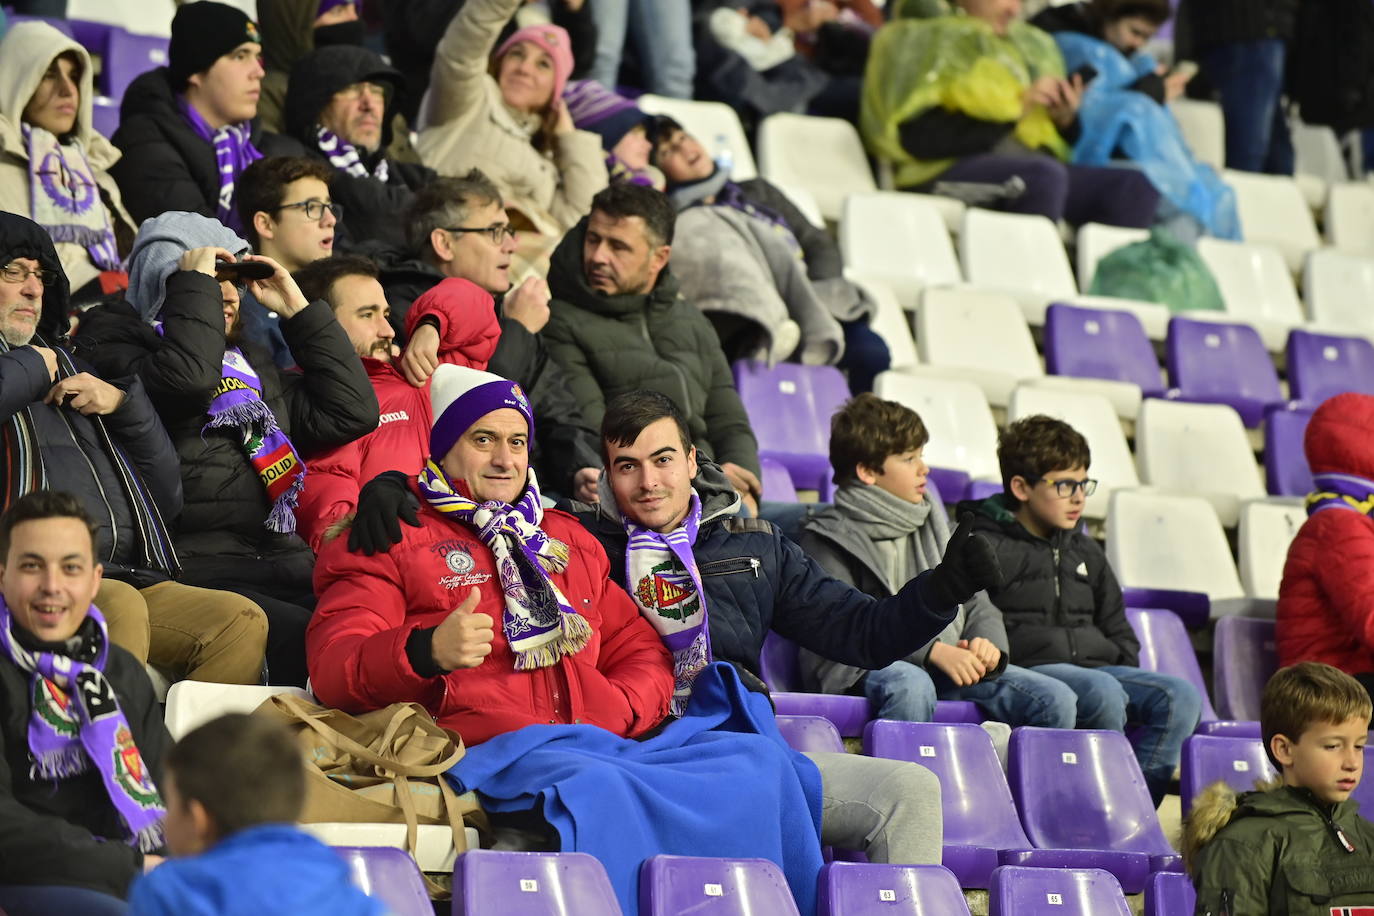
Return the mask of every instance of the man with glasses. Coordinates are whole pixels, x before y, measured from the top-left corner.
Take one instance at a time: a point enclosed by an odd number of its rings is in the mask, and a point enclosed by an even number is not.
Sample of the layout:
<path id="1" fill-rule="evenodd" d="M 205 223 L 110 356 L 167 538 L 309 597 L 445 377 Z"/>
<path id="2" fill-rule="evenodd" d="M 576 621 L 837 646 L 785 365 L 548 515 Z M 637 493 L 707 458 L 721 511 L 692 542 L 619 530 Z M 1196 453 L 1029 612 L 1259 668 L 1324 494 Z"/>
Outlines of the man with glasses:
<path id="1" fill-rule="evenodd" d="M 403 83 L 401 75 L 374 52 L 354 45 L 331 45 L 311 51 L 293 66 L 285 102 L 285 132 L 292 142 L 273 141 L 269 151 L 308 155 L 327 164 L 331 168 L 330 191 L 348 215 L 345 236 L 340 242 L 342 250 L 398 250 L 405 246 L 405 227 L 403 215 L 415 191 L 437 178 L 437 172 L 421 164 L 394 160 L 386 154 L 392 139 L 393 118 Z"/>
<path id="2" fill-rule="evenodd" d="M 1004 616 L 1011 659 L 1021 666 L 1063 682 L 1075 693 L 1077 726 L 1122 731 L 1132 724 L 1136 754 L 1156 807 L 1164 795 L 1180 758 L 1181 746 L 1199 721 L 1201 700 L 1195 688 L 1184 679 L 1139 668 L 1139 642 L 1125 613 L 1122 591 L 1099 544 L 1079 528 L 1081 513 L 1097 482 L 1087 476 L 1091 453 L 1083 436 L 1063 421 L 1037 414 L 1014 422 L 1000 436 L 998 449 L 1004 492 L 980 501 L 960 503 L 959 512 L 973 511 L 977 530 L 993 543 L 1007 576 L 1001 587 L 988 589 L 988 595 Z"/>

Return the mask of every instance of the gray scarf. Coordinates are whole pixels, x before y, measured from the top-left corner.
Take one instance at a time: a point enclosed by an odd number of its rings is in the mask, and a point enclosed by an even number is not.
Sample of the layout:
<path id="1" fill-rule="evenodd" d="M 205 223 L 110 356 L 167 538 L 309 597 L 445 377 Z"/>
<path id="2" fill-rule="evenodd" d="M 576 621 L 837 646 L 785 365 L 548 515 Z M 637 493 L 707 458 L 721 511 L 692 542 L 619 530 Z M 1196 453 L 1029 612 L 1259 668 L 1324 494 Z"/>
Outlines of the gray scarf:
<path id="1" fill-rule="evenodd" d="M 913 570 L 918 573 L 939 565 L 951 533 L 944 510 L 932 511 L 932 497 L 929 493 L 920 504 L 912 504 L 875 485 L 849 484 L 840 486 L 835 495 L 834 504 L 873 541 L 893 540 L 915 534 L 908 542 L 913 550 Z M 905 582 L 888 582 L 888 588 L 894 595 Z"/>

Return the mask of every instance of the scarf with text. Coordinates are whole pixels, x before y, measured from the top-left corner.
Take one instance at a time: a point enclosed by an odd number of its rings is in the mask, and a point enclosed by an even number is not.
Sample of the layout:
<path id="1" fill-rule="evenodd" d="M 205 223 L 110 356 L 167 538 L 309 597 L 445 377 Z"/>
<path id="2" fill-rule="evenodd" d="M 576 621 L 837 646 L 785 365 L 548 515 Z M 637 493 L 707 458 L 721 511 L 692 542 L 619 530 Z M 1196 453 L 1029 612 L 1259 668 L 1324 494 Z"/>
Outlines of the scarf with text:
<path id="1" fill-rule="evenodd" d="M 20 670 L 30 675 L 32 706 L 28 729 L 28 748 L 32 759 L 30 779 L 59 781 L 88 772 L 93 762 L 100 773 L 107 794 L 129 831 L 129 843 L 148 853 L 163 845 L 161 822 L 166 810 L 138 748 L 114 690 L 104 673 L 109 650 L 108 631 L 103 617 L 93 604 L 78 634 L 66 642 L 67 652 L 30 650 L 19 642 L 10 610 L 0 596 L 0 650 Z"/>
<path id="2" fill-rule="evenodd" d="M 184 118 L 198 135 L 214 147 L 219 186 L 216 210 L 216 217 L 222 224 L 236 232 L 241 232 L 243 228 L 234 202 L 236 180 L 247 166 L 263 156 L 251 142 L 251 120 L 228 125 L 214 131 L 193 106 L 182 100 L 181 107 Z"/>
<path id="3" fill-rule="evenodd" d="M 209 420 L 201 432 L 230 427 L 241 430 L 243 446 L 273 505 L 264 526 L 275 532 L 288 533 L 296 531 L 295 509 L 304 485 L 306 468 L 287 436 L 280 428 L 272 411 L 261 398 L 262 382 L 237 346 L 225 350 L 221 380 L 214 392 L 207 410 Z"/>
<path id="4" fill-rule="evenodd" d="M 651 624 L 673 656 L 675 685 L 672 701 L 672 714 L 679 717 L 684 714 L 695 678 L 711 661 L 711 654 L 705 595 L 693 548 L 701 520 L 701 504 L 698 494 L 693 490 L 689 512 L 682 525 L 666 534 L 625 521 L 628 538 L 626 553 L 626 588 L 645 619 Z"/>
<path id="5" fill-rule="evenodd" d="M 1366 515 L 1374 515 L 1374 481 L 1354 475 L 1334 473 L 1314 474 L 1315 491 L 1306 497 L 1307 512 L 1309 516 L 1325 509 L 1336 508 L 1356 511 Z"/>
<path id="6" fill-rule="evenodd" d="M 389 167 L 385 156 L 379 157 L 375 167 L 369 170 L 357 148 L 343 138 L 320 125 L 317 130 L 317 146 L 333 166 L 351 176 L 362 178 L 373 178 L 384 184 L 389 180 Z"/>
<path id="7" fill-rule="evenodd" d="M 515 670 L 530 670 L 556 665 L 564 655 L 573 655 L 585 647 L 592 634 L 587 620 L 572 607 L 549 575 L 565 571 L 570 557 L 567 545 L 542 531 L 543 508 L 535 471 L 528 470 L 528 484 L 521 498 L 514 504 L 491 501 L 480 503 L 459 493 L 432 458 L 418 476 L 419 487 L 431 506 L 474 529 L 479 539 L 494 555 L 504 600 L 502 630 L 515 658 Z"/>
<path id="8" fill-rule="evenodd" d="M 31 217 L 43 227 L 55 243 L 75 243 L 85 248 L 94 265 L 104 271 L 117 271 L 121 266 L 114 233 L 93 172 L 79 140 L 74 137 L 65 145 L 54 134 L 42 128 L 23 122 L 22 130 L 27 146 L 31 195 Z"/>

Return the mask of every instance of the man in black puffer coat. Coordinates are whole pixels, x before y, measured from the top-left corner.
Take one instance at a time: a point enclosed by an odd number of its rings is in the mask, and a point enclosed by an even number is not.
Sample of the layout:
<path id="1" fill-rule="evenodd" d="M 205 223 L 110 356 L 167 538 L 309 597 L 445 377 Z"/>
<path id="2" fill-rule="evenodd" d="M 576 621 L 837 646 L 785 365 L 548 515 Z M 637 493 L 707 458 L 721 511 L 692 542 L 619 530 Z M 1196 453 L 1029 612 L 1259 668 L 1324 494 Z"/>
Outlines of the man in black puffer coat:
<path id="1" fill-rule="evenodd" d="M 376 428 L 379 405 L 359 358 L 326 302 L 307 303 L 288 274 L 268 258 L 249 256 L 276 268 L 274 277 L 250 284 L 256 299 L 279 316 L 281 330 L 302 371 L 280 371 L 266 352 L 236 341 L 237 295 L 233 285 L 216 282 L 215 254 L 243 257 L 249 245 L 212 220 L 192 214 L 168 213 L 143 225 L 130 260 L 131 300 L 94 308 L 83 317 L 77 349 L 96 366 L 118 367 L 141 378 L 178 449 L 186 498 L 175 536 L 187 582 L 230 589 L 256 600 L 269 615 L 268 671 L 274 683 L 305 684 L 304 633 L 313 605 L 313 552 L 295 532 L 294 497 L 279 482 L 292 479 L 297 464 L 326 448 L 344 445 Z M 270 430 L 254 427 L 249 437 L 240 424 L 212 425 L 221 404 L 252 389 L 290 444 L 272 451 Z"/>

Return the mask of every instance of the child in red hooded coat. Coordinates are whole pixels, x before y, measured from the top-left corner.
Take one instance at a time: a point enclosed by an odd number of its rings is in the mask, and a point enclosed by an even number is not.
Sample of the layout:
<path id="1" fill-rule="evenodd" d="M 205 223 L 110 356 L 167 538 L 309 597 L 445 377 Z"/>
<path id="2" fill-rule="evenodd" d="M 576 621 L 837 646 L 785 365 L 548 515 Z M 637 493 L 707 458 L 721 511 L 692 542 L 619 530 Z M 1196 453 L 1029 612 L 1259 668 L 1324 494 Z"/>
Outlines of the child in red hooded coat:
<path id="1" fill-rule="evenodd" d="M 1328 399 L 1315 412 L 1305 434 L 1304 447 L 1315 480 L 1315 491 L 1306 498 L 1309 516 L 1290 547 L 1283 575 L 1277 609 L 1277 648 L 1280 667 L 1306 661 L 1325 662 L 1354 676 L 1374 695 L 1374 516 L 1374 396 L 1346 393 Z"/>

